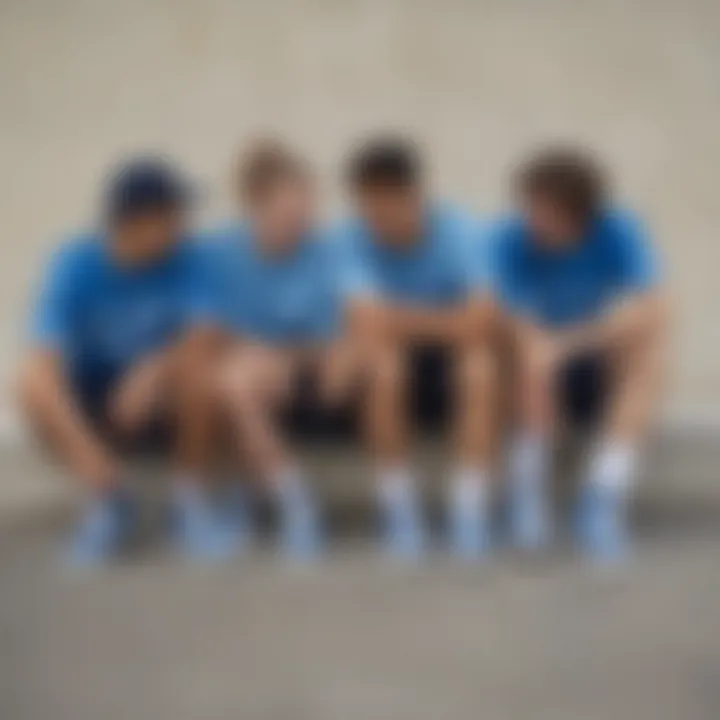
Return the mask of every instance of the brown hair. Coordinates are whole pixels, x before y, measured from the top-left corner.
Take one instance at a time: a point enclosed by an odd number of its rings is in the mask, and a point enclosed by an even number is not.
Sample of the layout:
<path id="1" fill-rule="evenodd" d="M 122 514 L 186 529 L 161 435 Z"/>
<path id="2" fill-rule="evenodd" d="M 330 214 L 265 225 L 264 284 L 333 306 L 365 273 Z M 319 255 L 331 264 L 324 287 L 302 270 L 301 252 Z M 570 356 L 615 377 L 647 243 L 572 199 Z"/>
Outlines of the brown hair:
<path id="1" fill-rule="evenodd" d="M 576 221 L 583 224 L 588 222 L 599 213 L 606 202 L 608 190 L 605 175 L 597 160 L 588 152 L 582 149 L 571 147 L 553 147 L 541 151 L 529 159 L 518 171 L 515 180 L 515 192 L 522 197 L 544 197 L 555 203 Z"/>
<path id="2" fill-rule="evenodd" d="M 251 143 L 240 153 L 235 171 L 235 183 L 240 196 L 244 202 L 254 202 L 281 181 L 294 180 L 305 182 L 311 179 L 310 167 L 305 159 L 278 139 L 262 138 Z"/>

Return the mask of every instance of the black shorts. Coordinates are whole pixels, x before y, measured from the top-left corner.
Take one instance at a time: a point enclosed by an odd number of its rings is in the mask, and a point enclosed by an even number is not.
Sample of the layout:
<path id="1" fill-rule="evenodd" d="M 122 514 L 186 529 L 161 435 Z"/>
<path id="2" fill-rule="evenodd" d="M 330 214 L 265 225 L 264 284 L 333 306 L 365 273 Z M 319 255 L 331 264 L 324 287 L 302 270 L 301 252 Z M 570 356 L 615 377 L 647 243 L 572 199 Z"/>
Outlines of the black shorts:
<path id="1" fill-rule="evenodd" d="M 594 353 L 573 357 L 561 370 L 557 378 L 556 395 L 561 414 L 569 423 L 582 429 L 590 429 L 601 421 L 606 407 L 610 388 L 610 379 L 607 358 L 600 353 Z"/>
<path id="2" fill-rule="evenodd" d="M 424 430 L 436 430 L 444 427 L 451 417 L 453 410 L 452 351 L 446 346 L 429 344 L 412 347 L 409 351 L 410 374 L 409 399 L 411 417 L 415 425 Z"/>
<path id="3" fill-rule="evenodd" d="M 298 367 L 293 378 L 288 402 L 282 411 L 282 425 L 292 438 L 304 441 L 340 441 L 353 439 L 358 435 L 360 428 L 360 415 L 356 407 L 357 403 L 352 399 L 336 407 L 330 407 L 321 401 L 320 378 L 317 364 L 310 362 Z"/>
<path id="4" fill-rule="evenodd" d="M 340 407 L 329 408 L 319 400 L 317 368 L 311 365 L 297 369 L 290 400 L 283 413 L 283 424 L 293 437 L 304 440 L 349 440 L 358 438 L 361 431 L 361 410 L 360 397 L 351 398 Z M 410 380 L 408 399 L 410 416 L 414 425 L 425 430 L 435 430 L 446 424 L 452 409 L 451 356 L 449 349 L 440 345 L 423 345 L 408 348 L 408 357 Z"/>
<path id="5" fill-rule="evenodd" d="M 71 379 L 73 396 L 81 411 L 96 433 L 116 451 L 125 454 L 165 453 L 172 447 L 174 435 L 174 424 L 168 414 L 152 418 L 148 423 L 131 434 L 121 432 L 111 423 L 110 406 L 113 397 L 126 374 L 124 371 L 99 374 L 75 374 Z"/>

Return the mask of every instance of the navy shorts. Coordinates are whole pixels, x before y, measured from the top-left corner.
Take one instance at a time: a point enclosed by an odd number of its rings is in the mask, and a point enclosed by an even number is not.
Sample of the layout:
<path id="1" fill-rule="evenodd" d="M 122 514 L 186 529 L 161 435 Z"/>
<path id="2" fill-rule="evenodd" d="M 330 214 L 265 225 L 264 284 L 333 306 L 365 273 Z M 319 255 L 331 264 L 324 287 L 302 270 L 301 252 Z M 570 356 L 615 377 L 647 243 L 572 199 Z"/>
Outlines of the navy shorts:
<path id="1" fill-rule="evenodd" d="M 122 432 L 114 425 L 111 418 L 110 407 L 113 397 L 122 382 L 125 375 L 124 371 L 100 374 L 75 374 L 72 378 L 72 386 L 74 398 L 83 414 L 100 437 L 117 451 L 126 454 L 164 452 L 172 447 L 174 435 L 173 423 L 168 413 L 152 418 L 147 424 L 130 434 Z"/>
<path id="2" fill-rule="evenodd" d="M 350 440 L 360 437 L 362 411 L 360 397 L 354 397 L 340 407 L 329 408 L 321 403 L 319 399 L 317 371 L 312 367 L 298 369 L 290 401 L 283 414 L 284 425 L 293 437 L 304 440 Z M 423 345 L 409 348 L 407 359 L 410 377 L 409 386 L 408 409 L 413 424 L 423 429 L 434 430 L 444 426 L 452 411 L 451 354 L 448 348 L 438 345 Z"/>
<path id="3" fill-rule="evenodd" d="M 600 353 L 581 355 L 571 359 L 561 370 L 557 378 L 556 390 L 560 411 L 570 423 L 583 429 L 590 429 L 601 421 L 606 407 L 610 389 L 610 376 L 607 358 Z"/>

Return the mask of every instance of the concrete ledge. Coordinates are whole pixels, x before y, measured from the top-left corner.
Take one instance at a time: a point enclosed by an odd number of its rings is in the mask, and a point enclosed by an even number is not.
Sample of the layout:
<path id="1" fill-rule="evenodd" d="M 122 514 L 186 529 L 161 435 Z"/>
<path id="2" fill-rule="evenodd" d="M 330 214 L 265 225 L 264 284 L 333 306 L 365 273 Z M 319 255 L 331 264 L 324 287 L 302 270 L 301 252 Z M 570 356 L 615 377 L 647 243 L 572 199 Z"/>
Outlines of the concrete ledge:
<path id="1" fill-rule="evenodd" d="M 652 512 L 706 514 L 711 512 L 720 517 L 720 439 L 710 434 L 662 431 L 649 448 L 637 491 L 638 507 Z M 49 465 L 37 449 L 23 442 L 0 448 L 1 483 L 0 488 L 0 520 L 21 520 L 62 511 L 73 506 L 77 495 L 72 483 L 59 468 Z M 365 455 L 358 446 L 305 446 L 301 452 L 304 462 L 329 514 L 337 520 L 366 517 L 372 506 L 371 466 Z M 433 439 L 418 444 L 414 452 L 415 464 L 429 506 L 437 509 L 448 466 L 447 450 L 439 440 Z M 138 461 L 135 482 L 152 495 L 168 481 L 168 469 L 165 463 Z M 559 504 L 568 503 L 573 487 L 572 479 L 577 476 L 577 458 L 569 457 L 562 462 L 557 494 Z"/>

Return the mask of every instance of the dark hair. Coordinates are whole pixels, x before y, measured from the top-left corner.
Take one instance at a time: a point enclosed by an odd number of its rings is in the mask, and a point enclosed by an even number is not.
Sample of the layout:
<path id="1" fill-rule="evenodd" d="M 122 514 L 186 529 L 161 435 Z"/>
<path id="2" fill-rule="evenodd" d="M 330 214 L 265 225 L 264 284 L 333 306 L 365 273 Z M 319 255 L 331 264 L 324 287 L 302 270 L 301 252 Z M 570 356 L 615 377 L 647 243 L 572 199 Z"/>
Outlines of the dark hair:
<path id="1" fill-rule="evenodd" d="M 347 181 L 352 189 L 366 189 L 380 187 L 404 188 L 418 185 L 422 178 L 422 164 L 418 148 L 411 140 L 397 136 L 386 136 L 371 139 L 365 142 L 351 155 L 347 164 Z"/>
<path id="2" fill-rule="evenodd" d="M 278 139 L 262 138 L 251 143 L 240 154 L 235 171 L 236 186 L 242 198 L 250 202 L 256 200 L 281 181 L 289 180 L 308 181 L 311 176 L 310 168 L 306 160 Z"/>
<path id="3" fill-rule="evenodd" d="M 592 220 L 602 208 L 607 199 L 607 188 L 605 175 L 597 160 L 588 152 L 582 149 L 571 147 L 554 147 L 543 150 L 529 159 L 519 170 L 515 179 L 515 192 L 522 197 L 544 197 L 555 203 L 576 221 L 583 224 Z"/>
<path id="4" fill-rule="evenodd" d="M 116 223 L 141 215 L 154 212 L 166 212 L 185 208 L 192 201 L 193 191 L 186 179 L 172 163 L 160 156 L 152 155 L 143 155 L 134 157 L 112 168 L 106 180 L 103 207 L 104 218 L 107 222 Z"/>

